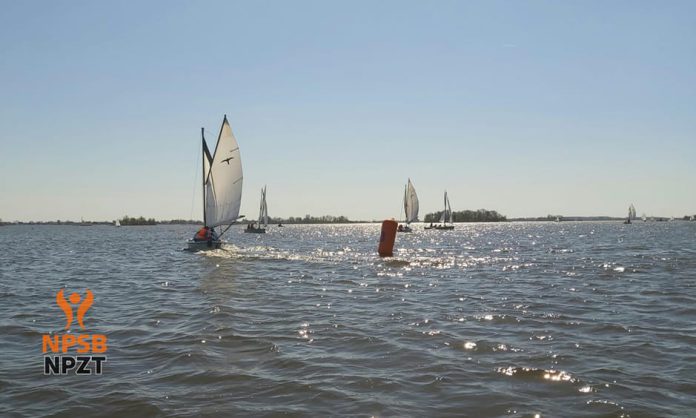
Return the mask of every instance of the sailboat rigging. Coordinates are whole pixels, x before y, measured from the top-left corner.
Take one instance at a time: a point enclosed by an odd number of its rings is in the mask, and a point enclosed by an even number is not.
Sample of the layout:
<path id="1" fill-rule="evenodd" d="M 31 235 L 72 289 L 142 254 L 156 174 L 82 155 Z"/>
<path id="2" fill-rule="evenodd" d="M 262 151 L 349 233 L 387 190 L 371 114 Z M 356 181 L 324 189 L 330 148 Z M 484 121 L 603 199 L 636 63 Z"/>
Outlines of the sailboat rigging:
<path id="1" fill-rule="evenodd" d="M 195 251 L 220 248 L 222 244 L 221 238 L 234 223 L 240 218 L 239 214 L 243 179 L 240 153 L 238 145 L 225 114 L 220 130 L 214 151 L 211 155 L 206 142 L 204 129 L 201 127 L 203 170 L 202 178 L 203 192 L 203 214 L 204 226 L 195 235 L 193 239 L 188 241 L 188 250 Z"/>
<path id="2" fill-rule="evenodd" d="M 628 216 L 624 224 L 631 224 L 633 219 L 634 221 L 636 218 L 636 210 L 633 204 L 631 204 L 628 209 Z"/>
<path id="3" fill-rule="evenodd" d="M 418 220 L 419 204 L 418 198 L 414 186 L 409 178 L 404 190 L 404 202 L 405 224 L 399 225 L 397 230 L 400 232 L 412 232 L 412 229 L 409 224 Z"/>
<path id="4" fill-rule="evenodd" d="M 257 221 L 258 227 L 255 227 L 253 222 L 249 224 L 245 230 L 246 233 L 265 233 L 268 225 L 268 213 L 266 199 L 266 185 L 261 190 L 261 197 L 259 213 L 258 222 Z"/>
<path id="5" fill-rule="evenodd" d="M 441 214 L 439 221 L 439 224 L 433 225 L 431 222 L 430 226 L 425 228 L 426 229 L 449 230 L 454 230 L 453 215 L 448 197 L 447 190 L 444 193 L 444 209 Z"/>

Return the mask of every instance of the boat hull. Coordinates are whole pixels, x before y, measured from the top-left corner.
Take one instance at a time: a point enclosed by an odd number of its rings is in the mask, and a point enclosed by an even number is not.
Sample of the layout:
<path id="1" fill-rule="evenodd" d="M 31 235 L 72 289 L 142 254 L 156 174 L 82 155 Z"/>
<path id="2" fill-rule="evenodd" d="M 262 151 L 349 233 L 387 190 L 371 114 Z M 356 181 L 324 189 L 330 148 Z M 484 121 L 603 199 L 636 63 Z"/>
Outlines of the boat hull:
<path id="1" fill-rule="evenodd" d="M 454 226 L 450 225 L 447 225 L 443 226 L 439 226 L 425 227 L 426 230 L 453 230 L 454 228 Z"/>
<path id="2" fill-rule="evenodd" d="M 248 228 L 243 231 L 246 233 L 258 233 L 256 234 L 266 233 L 266 229 L 262 228 L 256 228 L 250 229 Z"/>
<path id="3" fill-rule="evenodd" d="M 203 241 L 198 241 L 190 240 L 187 242 L 187 246 L 186 250 L 192 252 L 205 251 L 217 249 L 221 248 L 223 242 L 219 240 Z"/>

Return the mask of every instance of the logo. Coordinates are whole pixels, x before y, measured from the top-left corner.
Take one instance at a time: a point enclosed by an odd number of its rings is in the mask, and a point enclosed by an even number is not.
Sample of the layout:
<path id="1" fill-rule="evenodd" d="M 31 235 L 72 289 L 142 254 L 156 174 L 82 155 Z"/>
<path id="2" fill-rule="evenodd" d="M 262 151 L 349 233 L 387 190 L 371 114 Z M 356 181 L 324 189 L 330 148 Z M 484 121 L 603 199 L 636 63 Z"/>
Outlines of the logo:
<path id="1" fill-rule="evenodd" d="M 86 333 L 82 334 L 72 333 L 70 329 L 75 319 L 81 330 L 86 330 L 84 322 L 85 315 L 94 302 L 94 294 L 86 288 L 84 299 L 79 293 L 72 293 L 66 300 L 63 288 L 56 293 L 56 303 L 65 315 L 65 333 L 43 334 L 42 339 L 42 350 L 44 354 L 44 375 L 65 375 L 73 373 L 77 375 L 93 374 L 101 375 L 103 371 L 103 363 L 107 361 L 106 353 L 107 347 L 107 335 Z"/>
<path id="2" fill-rule="evenodd" d="M 77 293 L 72 293 L 69 297 L 70 304 L 79 305 L 77 312 L 77 322 L 82 329 L 85 329 L 83 322 L 84 315 L 91 306 L 93 302 L 93 293 L 87 288 L 85 298 L 80 304 L 81 296 Z M 67 323 L 66 324 L 65 330 L 70 329 L 73 319 L 73 311 L 71 307 L 65 299 L 63 288 L 56 294 L 56 304 L 62 309 L 66 316 Z"/>

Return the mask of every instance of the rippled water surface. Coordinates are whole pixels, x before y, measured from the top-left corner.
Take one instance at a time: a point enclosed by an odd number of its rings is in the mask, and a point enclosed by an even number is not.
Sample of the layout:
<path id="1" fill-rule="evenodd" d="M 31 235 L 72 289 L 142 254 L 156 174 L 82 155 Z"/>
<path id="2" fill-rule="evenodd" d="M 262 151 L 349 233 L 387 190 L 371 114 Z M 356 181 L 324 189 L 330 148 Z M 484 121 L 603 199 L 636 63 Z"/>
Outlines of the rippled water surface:
<path id="1" fill-rule="evenodd" d="M 234 415 L 485 416 L 613 417 L 696 416 L 696 222 L 623 223 L 538 223 L 462 224 L 454 231 L 417 231 L 397 236 L 395 257 L 381 260 L 376 254 L 380 225 L 298 226 L 274 227 L 267 235 L 245 234 L 238 227 L 230 231 L 226 248 L 203 255 L 181 251 L 194 226 L 156 226 L 150 227 L 0 226 L 0 416 L 230 416 Z M 54 301 L 60 287 L 68 293 L 91 289 L 96 299 L 85 317 L 86 332 L 108 335 L 108 359 L 102 376 L 43 376 L 42 333 L 62 333 L 66 318 Z"/>

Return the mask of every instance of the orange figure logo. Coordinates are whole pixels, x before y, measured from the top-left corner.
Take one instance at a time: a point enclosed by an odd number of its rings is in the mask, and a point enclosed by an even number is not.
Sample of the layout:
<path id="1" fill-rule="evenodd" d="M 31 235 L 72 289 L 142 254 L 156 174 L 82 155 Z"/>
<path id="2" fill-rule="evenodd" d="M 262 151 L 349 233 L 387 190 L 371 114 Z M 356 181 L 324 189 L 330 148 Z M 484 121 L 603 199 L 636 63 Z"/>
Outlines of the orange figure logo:
<path id="1" fill-rule="evenodd" d="M 73 310 L 71 305 L 79 305 L 77 311 L 77 321 L 81 328 L 85 329 L 83 322 L 84 315 L 91 306 L 94 299 L 93 294 L 88 288 L 86 291 L 86 296 L 80 304 L 81 299 L 81 295 L 77 293 L 72 293 L 69 297 L 70 305 L 64 296 L 64 291 L 62 288 L 56 295 L 57 305 L 62 309 L 66 316 L 66 320 L 67 320 L 65 329 L 68 330 L 72 324 L 73 318 Z"/>

